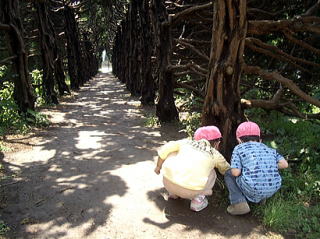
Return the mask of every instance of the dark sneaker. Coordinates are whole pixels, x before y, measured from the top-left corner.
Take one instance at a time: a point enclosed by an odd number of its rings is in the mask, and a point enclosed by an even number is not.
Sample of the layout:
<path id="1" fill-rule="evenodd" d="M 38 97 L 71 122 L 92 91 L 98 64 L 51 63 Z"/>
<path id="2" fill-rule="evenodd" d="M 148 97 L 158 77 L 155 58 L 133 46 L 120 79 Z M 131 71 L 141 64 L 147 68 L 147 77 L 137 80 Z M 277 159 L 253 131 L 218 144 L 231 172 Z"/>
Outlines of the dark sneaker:
<path id="1" fill-rule="evenodd" d="M 247 202 L 240 202 L 242 203 L 233 204 L 229 206 L 228 205 L 227 211 L 229 214 L 234 215 L 241 215 L 246 214 L 250 212 L 250 208 Z"/>

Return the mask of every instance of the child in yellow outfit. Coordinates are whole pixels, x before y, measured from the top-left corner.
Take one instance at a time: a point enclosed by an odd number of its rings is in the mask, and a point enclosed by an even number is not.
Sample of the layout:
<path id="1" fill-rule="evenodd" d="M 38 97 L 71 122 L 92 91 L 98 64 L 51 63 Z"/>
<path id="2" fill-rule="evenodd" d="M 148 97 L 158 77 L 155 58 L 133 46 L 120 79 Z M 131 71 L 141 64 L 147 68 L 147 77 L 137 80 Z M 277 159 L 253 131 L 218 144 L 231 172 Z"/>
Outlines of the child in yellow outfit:
<path id="1" fill-rule="evenodd" d="M 169 193 L 169 197 L 174 198 L 180 197 L 191 200 L 190 208 L 195 211 L 199 211 L 207 207 L 208 203 L 206 196 L 212 194 L 212 190 L 217 176 L 216 175 L 215 168 L 217 168 L 222 175 L 230 168 L 229 164 L 221 154 L 217 150 L 221 140 L 221 134 L 219 129 L 214 126 L 206 126 L 198 128 L 194 135 L 194 140 L 188 139 L 184 139 L 176 141 L 170 141 L 158 150 L 158 158 L 157 165 L 155 169 L 155 173 L 159 174 L 161 169 L 163 176 L 163 180 L 164 186 Z"/>

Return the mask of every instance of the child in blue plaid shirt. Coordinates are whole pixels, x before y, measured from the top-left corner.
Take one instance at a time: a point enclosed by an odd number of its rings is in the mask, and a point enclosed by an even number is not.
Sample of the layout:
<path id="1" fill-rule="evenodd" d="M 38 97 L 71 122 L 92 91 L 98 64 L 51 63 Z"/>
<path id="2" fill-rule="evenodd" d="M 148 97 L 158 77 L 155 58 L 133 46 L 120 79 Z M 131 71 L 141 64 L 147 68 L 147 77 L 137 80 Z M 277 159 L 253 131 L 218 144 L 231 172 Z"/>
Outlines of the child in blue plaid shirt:
<path id="1" fill-rule="evenodd" d="M 239 143 L 233 150 L 231 161 L 231 169 L 226 172 L 225 177 L 225 181 L 229 191 L 229 199 L 231 204 L 227 209 L 228 213 L 235 215 L 241 215 L 250 212 L 250 208 L 247 201 L 258 203 L 272 196 L 275 192 L 279 190 L 281 186 L 281 177 L 279 173 L 279 169 L 285 168 L 289 167 L 287 161 L 278 153 L 274 149 L 270 148 L 261 142 L 260 135 L 260 128 L 255 122 L 244 122 L 237 127 L 236 136 Z"/>

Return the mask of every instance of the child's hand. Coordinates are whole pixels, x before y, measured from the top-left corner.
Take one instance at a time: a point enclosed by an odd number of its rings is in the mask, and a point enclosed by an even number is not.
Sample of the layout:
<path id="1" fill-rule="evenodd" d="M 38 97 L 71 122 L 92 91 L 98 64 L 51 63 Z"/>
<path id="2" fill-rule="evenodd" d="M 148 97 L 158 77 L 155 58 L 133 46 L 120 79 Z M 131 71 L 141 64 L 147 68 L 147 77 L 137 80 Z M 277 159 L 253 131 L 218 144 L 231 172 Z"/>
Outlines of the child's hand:
<path id="1" fill-rule="evenodd" d="M 278 168 L 281 169 L 289 168 L 288 167 L 288 162 L 284 159 L 280 159 L 282 160 L 279 160 L 278 164 Z"/>
<path id="2" fill-rule="evenodd" d="M 160 173 L 161 168 L 160 167 L 156 167 L 154 170 L 154 171 L 158 176 Z"/>

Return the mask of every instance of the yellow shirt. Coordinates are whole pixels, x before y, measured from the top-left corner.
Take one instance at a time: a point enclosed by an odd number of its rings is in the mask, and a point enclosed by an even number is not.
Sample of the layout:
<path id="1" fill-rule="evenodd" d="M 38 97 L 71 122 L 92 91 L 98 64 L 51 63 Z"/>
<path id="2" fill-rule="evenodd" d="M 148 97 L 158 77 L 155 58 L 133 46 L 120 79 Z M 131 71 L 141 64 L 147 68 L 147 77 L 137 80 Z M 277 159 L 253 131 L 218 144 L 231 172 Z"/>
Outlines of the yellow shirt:
<path id="1" fill-rule="evenodd" d="M 165 160 L 162 166 L 162 175 L 172 182 L 182 187 L 193 190 L 203 190 L 208 180 L 208 177 L 212 169 L 217 168 L 222 175 L 231 167 L 225 159 L 219 152 L 210 145 L 209 141 L 205 140 L 194 141 L 189 139 L 184 139 L 177 141 L 170 141 L 159 149 L 158 152 L 159 157 Z"/>

